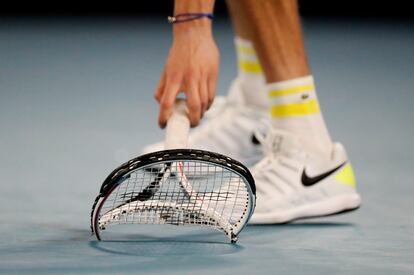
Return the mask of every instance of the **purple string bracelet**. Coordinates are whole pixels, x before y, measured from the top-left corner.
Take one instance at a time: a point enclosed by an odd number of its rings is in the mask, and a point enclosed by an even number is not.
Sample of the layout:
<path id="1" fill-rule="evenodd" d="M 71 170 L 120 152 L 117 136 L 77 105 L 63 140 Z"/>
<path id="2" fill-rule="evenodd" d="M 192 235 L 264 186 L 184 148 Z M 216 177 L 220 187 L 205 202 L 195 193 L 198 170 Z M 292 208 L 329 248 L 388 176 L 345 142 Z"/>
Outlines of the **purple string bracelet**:
<path id="1" fill-rule="evenodd" d="M 199 19 L 204 18 L 204 17 L 210 19 L 211 21 L 214 17 L 215 16 L 211 13 L 181 13 L 183 14 L 178 14 L 174 16 L 169 16 L 168 18 L 168 22 L 172 24 L 181 23 Z"/>

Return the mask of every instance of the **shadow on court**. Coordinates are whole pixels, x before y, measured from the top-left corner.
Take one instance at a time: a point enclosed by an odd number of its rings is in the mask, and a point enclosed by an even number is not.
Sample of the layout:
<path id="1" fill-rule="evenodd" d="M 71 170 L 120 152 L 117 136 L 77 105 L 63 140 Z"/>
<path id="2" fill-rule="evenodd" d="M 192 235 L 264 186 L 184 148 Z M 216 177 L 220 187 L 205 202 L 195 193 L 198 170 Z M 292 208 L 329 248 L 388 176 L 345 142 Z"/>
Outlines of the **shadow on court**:
<path id="1" fill-rule="evenodd" d="M 36 230 L 42 230 L 46 234 L 27 244 L 22 245 L 19 250 L 29 250 L 34 247 L 53 247 L 58 250 L 74 243 L 83 244 L 82 246 L 87 243 L 89 247 L 101 252 L 122 255 L 127 255 L 151 257 L 167 256 L 184 256 L 197 255 L 201 256 L 216 255 L 224 255 L 238 253 L 244 249 L 243 245 L 235 244 L 231 244 L 227 238 L 220 232 L 212 231 L 212 229 L 202 228 L 201 229 L 172 227 L 166 229 L 162 226 L 147 227 L 136 225 L 137 232 L 143 232 L 138 234 L 130 234 L 123 240 L 115 240 L 97 241 L 89 229 L 69 228 L 65 228 L 58 225 L 42 224 Z M 61 233 L 50 235 L 47 232 L 53 230 Z"/>
<path id="2" fill-rule="evenodd" d="M 100 251 L 108 253 L 123 255 L 146 256 L 146 257 L 199 255 L 201 256 L 234 254 L 242 251 L 245 248 L 239 244 L 232 244 L 226 239 L 218 233 L 214 232 L 198 233 L 189 234 L 185 234 L 172 237 L 156 237 L 153 235 L 141 235 L 131 236 L 130 240 L 110 241 L 103 241 L 89 240 L 89 246 Z M 267 234 L 275 236 L 279 234 L 283 235 L 284 231 L 292 232 L 306 230 L 310 232 L 326 229 L 354 229 L 358 228 L 352 223 L 344 222 L 317 221 L 319 222 L 301 222 L 273 225 L 249 225 L 245 231 L 240 237 L 242 243 L 251 237 L 261 239 Z"/>
<path id="3" fill-rule="evenodd" d="M 224 255 L 237 253 L 244 249 L 242 245 L 220 242 L 199 241 L 187 240 L 165 239 L 147 239 L 149 240 L 141 239 L 143 240 L 129 241 L 90 241 L 89 246 L 100 251 L 110 253 L 122 255 L 129 255 L 150 257 L 169 256 L 193 256 L 197 255 L 201 256 L 216 255 Z"/>
<path id="4" fill-rule="evenodd" d="M 296 228 L 301 229 L 310 229 L 314 228 L 318 229 L 325 228 L 333 228 L 348 227 L 352 227 L 356 226 L 352 223 L 344 222 L 333 222 L 328 221 L 324 222 L 297 222 L 281 224 L 274 224 L 252 225 L 247 225 L 250 227 L 266 228 L 279 229 L 287 228 L 292 229 Z"/>

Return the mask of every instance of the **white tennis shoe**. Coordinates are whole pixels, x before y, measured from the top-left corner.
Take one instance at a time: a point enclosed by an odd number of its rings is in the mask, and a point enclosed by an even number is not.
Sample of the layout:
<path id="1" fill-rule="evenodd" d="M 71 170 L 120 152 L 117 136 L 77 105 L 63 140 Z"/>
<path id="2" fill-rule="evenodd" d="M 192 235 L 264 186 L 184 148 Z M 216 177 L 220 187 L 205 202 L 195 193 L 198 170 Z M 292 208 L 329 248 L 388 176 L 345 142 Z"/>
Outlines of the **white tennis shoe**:
<path id="1" fill-rule="evenodd" d="M 271 128 L 265 135 L 259 133 L 255 134 L 259 138 L 266 156 L 251 169 L 257 188 L 257 202 L 255 211 L 250 221 L 251 224 L 268 224 L 285 223 L 297 219 L 324 216 L 335 214 L 357 209 L 361 203 L 361 197 L 356 191 L 354 175 L 344 147 L 338 143 L 334 144 L 330 161 L 319 156 L 302 150 L 297 138 L 285 131 Z"/>
<path id="2" fill-rule="evenodd" d="M 238 79 L 235 79 L 231 87 L 228 97 L 216 97 L 214 104 L 206 114 L 207 121 L 198 127 L 191 131 L 188 140 L 188 148 L 205 150 L 219 153 L 233 158 L 241 162 L 247 166 L 252 166 L 264 157 L 260 145 L 253 141 L 253 134 L 258 122 L 268 116 L 267 110 L 260 110 L 257 108 L 252 108 L 247 105 L 243 97 Z M 143 151 L 147 153 L 162 150 L 164 149 L 163 142 L 146 146 Z"/>

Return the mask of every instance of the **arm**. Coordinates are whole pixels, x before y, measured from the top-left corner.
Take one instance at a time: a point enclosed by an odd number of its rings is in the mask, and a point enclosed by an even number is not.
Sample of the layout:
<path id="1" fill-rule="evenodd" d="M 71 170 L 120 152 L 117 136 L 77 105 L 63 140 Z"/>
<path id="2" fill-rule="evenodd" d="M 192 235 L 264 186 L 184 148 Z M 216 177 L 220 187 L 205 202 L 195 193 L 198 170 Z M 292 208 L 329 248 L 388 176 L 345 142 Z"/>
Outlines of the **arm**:
<path id="1" fill-rule="evenodd" d="M 175 24 L 173 26 L 173 41 L 155 96 L 160 105 L 159 122 L 160 127 L 164 128 L 169 117 L 176 97 L 178 93 L 182 92 L 186 94 L 190 120 L 193 127 L 197 125 L 204 113 L 212 103 L 215 95 L 216 85 L 219 67 L 219 53 L 212 35 L 212 24 L 210 19 L 206 18 Z M 212 12 L 214 7 L 214 0 L 175 0 L 174 14 L 189 13 Z"/>

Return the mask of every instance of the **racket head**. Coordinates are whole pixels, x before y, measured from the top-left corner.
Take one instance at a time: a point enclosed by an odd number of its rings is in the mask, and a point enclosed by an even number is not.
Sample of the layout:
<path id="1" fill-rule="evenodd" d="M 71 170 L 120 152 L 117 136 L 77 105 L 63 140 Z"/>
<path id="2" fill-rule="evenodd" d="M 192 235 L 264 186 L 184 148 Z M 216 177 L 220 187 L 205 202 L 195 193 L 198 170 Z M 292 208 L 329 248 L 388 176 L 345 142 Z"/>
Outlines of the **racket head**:
<path id="1" fill-rule="evenodd" d="M 207 226 L 224 232 L 233 243 L 237 240 L 237 236 L 248 222 L 254 210 L 256 190 L 253 177 L 245 166 L 236 160 L 220 154 L 207 151 L 190 149 L 175 149 L 155 152 L 135 158 L 123 164 L 114 170 L 105 180 L 93 205 L 91 213 L 91 228 L 98 240 L 117 239 L 121 235 L 111 234 L 108 229 L 118 227 L 114 225 L 161 224 Z"/>

